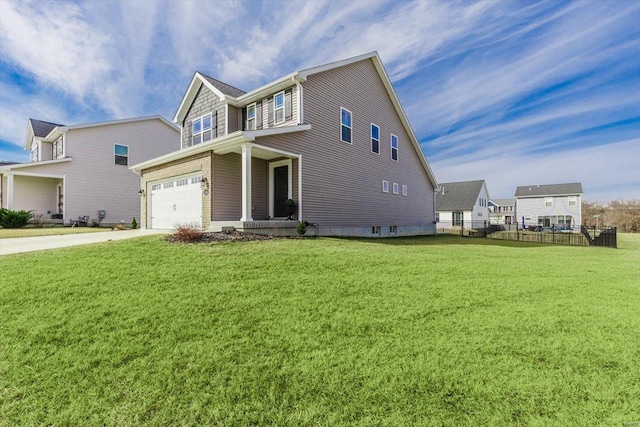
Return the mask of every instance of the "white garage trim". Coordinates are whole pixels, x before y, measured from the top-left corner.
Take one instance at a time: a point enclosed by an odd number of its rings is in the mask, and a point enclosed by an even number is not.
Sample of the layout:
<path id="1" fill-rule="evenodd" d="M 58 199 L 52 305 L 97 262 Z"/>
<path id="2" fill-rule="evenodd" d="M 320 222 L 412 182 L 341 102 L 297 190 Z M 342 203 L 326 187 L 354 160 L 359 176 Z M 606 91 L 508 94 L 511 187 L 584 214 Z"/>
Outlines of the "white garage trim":
<path id="1" fill-rule="evenodd" d="M 202 190 L 201 186 L 202 174 L 198 172 L 148 182 L 146 190 L 147 198 L 147 220 L 148 228 L 159 229 L 172 229 L 179 225 L 189 224 L 198 228 L 202 226 Z"/>

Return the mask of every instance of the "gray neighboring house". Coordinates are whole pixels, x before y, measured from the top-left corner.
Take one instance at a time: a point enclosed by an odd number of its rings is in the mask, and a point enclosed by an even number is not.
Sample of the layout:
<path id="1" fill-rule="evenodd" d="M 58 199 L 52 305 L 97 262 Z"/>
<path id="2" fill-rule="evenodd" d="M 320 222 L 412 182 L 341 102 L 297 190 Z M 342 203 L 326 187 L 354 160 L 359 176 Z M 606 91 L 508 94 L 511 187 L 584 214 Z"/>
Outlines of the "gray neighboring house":
<path id="1" fill-rule="evenodd" d="M 159 116 L 146 117 L 68 126 L 29 118 L 24 144 L 24 148 L 30 152 L 30 162 L 0 166 L 0 206 L 15 210 L 29 210 L 48 219 L 59 219 L 68 224 L 82 217 L 98 220 L 103 224 L 130 223 L 133 217 L 139 218 L 139 176 L 129 170 L 129 166 L 176 150 L 179 146 L 180 130 L 169 121 Z M 104 211 L 104 216 L 99 215 L 99 211 Z"/>
<path id="2" fill-rule="evenodd" d="M 581 206 L 581 199 L 583 192 L 581 183 L 566 183 L 562 184 L 518 186 L 515 193 L 516 203 L 516 217 L 519 224 L 523 222 L 527 225 L 537 225 L 545 227 L 550 227 L 554 225 L 564 227 L 574 227 L 582 225 Z"/>
<path id="3" fill-rule="evenodd" d="M 517 223 L 515 216 L 515 208 L 516 198 L 508 198 L 506 199 L 493 199 L 489 200 L 489 215 L 491 224 L 513 224 Z"/>
<path id="4" fill-rule="evenodd" d="M 141 174 L 141 184 L 146 194 L 141 203 L 141 225 L 148 228 L 171 228 L 178 224 L 192 224 L 203 229 L 214 231 L 229 229 L 274 234 L 292 234 L 297 220 L 317 225 L 309 230 L 320 235 L 376 236 L 434 234 L 434 189 L 437 183 L 379 57 L 376 51 L 352 58 L 294 72 L 249 92 L 245 92 L 198 72 L 194 76 L 174 118 L 182 133 L 182 150 L 135 165 L 132 169 Z M 287 221 L 286 199 L 293 199 L 295 203 L 294 221 Z"/>
<path id="5" fill-rule="evenodd" d="M 445 229 L 455 227 L 473 228 L 478 229 L 483 228 L 489 221 L 489 206 L 488 208 L 489 195 L 486 184 L 484 180 L 476 180 L 474 181 L 448 182 L 440 184 L 440 190 L 436 193 L 437 229 Z"/>

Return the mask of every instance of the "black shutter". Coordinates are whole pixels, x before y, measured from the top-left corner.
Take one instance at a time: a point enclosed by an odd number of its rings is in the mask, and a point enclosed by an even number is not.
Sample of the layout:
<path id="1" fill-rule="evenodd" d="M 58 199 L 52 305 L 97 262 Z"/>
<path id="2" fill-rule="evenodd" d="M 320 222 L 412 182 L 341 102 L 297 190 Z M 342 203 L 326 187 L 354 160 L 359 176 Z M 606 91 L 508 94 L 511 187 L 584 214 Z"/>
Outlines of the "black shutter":
<path id="1" fill-rule="evenodd" d="M 214 138 L 217 138 L 218 136 L 218 111 L 216 111 L 215 114 L 215 134 Z"/>
<path id="2" fill-rule="evenodd" d="M 288 88 L 285 92 L 284 100 L 285 104 L 285 120 L 291 120 L 292 116 L 292 90 Z"/>
<path id="3" fill-rule="evenodd" d="M 258 101 L 256 104 L 256 129 L 261 129 L 263 128 L 262 117 L 262 101 Z"/>
<path id="4" fill-rule="evenodd" d="M 272 126 L 274 122 L 274 109 L 273 96 L 272 96 L 267 99 L 268 109 L 268 126 Z"/>
<path id="5" fill-rule="evenodd" d="M 244 132 L 247 128 L 247 107 L 243 107 L 242 110 L 242 129 Z"/>

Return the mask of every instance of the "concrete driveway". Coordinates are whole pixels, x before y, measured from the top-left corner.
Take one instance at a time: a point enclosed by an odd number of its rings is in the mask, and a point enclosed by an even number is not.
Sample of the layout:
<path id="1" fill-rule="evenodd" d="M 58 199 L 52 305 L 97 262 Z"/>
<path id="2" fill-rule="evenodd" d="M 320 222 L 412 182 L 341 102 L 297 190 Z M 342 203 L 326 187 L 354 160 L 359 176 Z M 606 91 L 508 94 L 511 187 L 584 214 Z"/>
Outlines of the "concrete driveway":
<path id="1" fill-rule="evenodd" d="M 28 252 L 66 247 L 125 239 L 149 235 L 162 234 L 168 234 L 171 230 L 156 230 L 138 229 L 136 230 L 121 230 L 90 233 L 61 235 L 17 238 L 0 239 L 0 255 L 4 255 L 24 252 Z"/>

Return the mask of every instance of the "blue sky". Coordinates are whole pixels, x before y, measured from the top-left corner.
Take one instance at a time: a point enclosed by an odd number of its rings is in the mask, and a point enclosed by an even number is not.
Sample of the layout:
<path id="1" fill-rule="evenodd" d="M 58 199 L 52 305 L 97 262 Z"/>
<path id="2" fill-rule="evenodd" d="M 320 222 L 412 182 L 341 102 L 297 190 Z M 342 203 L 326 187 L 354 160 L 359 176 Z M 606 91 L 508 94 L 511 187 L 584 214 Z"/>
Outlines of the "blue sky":
<path id="1" fill-rule="evenodd" d="M 518 185 L 582 182 L 586 201 L 640 198 L 640 1 L 527 2 L 523 1 L 405 1 L 304 2 L 248 1 L 109 1 L 63 2 L 2 0 L 0 10 L 0 161 L 28 161 L 28 155 L 22 148 L 28 117 L 66 124 L 75 124 L 159 114 L 171 120 L 196 69 L 247 91 L 293 71 L 377 50 L 384 64 L 439 182 L 485 179 L 492 198 L 511 197 Z"/>

